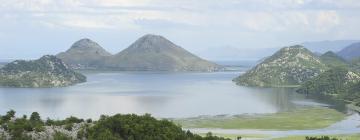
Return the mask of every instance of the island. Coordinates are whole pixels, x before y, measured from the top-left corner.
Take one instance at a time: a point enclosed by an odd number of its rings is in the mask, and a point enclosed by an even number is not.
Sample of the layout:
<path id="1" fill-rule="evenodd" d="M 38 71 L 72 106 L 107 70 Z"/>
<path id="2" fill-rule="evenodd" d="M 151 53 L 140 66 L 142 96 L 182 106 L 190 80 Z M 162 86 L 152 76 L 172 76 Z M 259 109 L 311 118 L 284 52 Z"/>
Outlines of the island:
<path id="1" fill-rule="evenodd" d="M 159 35 L 148 34 L 141 37 L 128 47 L 120 52 L 112 55 L 104 49 L 97 43 L 89 39 L 82 39 L 73 44 L 71 48 L 65 52 L 59 53 L 57 56 L 74 69 L 84 69 L 107 70 L 132 71 L 190 71 L 209 72 L 222 70 L 223 67 L 215 63 L 208 61 L 197 56 L 170 41 L 164 37 Z"/>
<path id="2" fill-rule="evenodd" d="M 62 60 L 54 56 L 50 55 L 46 55 L 37 60 L 32 60 L 28 61 L 22 60 L 17 60 L 7 64 L 0 69 L 0 86 L 9 87 L 34 88 L 60 87 L 68 86 L 84 82 L 86 81 L 86 77 L 83 75 L 70 69 Z"/>

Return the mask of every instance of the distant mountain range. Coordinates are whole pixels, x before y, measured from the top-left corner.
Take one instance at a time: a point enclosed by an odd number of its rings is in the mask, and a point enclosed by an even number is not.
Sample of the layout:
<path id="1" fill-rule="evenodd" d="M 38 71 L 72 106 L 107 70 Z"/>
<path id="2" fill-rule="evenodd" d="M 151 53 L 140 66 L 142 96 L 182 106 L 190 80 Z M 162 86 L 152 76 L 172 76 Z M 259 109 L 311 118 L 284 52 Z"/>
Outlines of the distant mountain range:
<path id="1" fill-rule="evenodd" d="M 263 48 L 251 47 L 253 48 L 247 47 L 241 47 L 226 46 L 222 47 L 215 47 L 209 48 L 195 52 L 201 57 L 206 58 L 210 60 L 223 61 L 246 60 L 258 60 L 263 59 L 271 55 L 281 48 L 282 47 L 275 47 Z M 360 40 L 336 40 L 332 41 L 320 41 L 308 42 L 300 43 L 300 46 L 301 45 L 308 49 L 316 55 L 320 56 L 321 55 L 329 51 L 335 52 L 335 53 L 341 50 L 351 44 L 356 42 L 360 42 Z"/>
<path id="2" fill-rule="evenodd" d="M 335 40 L 331 41 L 321 41 L 305 42 L 300 44 L 314 53 L 318 53 L 322 54 L 329 51 L 336 52 L 337 52 L 341 50 L 351 44 L 358 42 L 360 42 L 360 40 Z"/>
<path id="3" fill-rule="evenodd" d="M 349 61 L 354 60 L 352 59 L 356 59 L 360 57 L 360 42 L 356 42 L 358 43 L 354 43 L 346 47 L 337 53 L 340 56 Z"/>
<path id="4" fill-rule="evenodd" d="M 127 48 L 120 52 L 114 55 L 112 55 L 105 50 L 99 45 L 89 39 L 83 39 L 74 43 L 70 49 L 65 52 L 59 53 L 57 56 L 72 67 L 78 69 L 95 69 L 118 70 L 154 71 L 216 71 L 222 69 L 222 67 L 212 62 L 203 59 L 189 52 L 161 36 L 148 34 L 140 38 Z"/>

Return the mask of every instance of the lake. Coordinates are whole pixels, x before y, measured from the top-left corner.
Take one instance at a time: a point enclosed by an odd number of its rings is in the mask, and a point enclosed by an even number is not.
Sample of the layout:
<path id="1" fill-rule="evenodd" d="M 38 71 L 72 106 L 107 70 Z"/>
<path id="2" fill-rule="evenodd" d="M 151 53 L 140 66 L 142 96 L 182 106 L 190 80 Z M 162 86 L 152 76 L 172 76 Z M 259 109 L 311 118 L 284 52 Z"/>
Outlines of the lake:
<path id="1" fill-rule="evenodd" d="M 200 73 L 180 73 L 158 72 L 83 72 L 88 78 L 88 82 L 69 87 L 59 88 L 0 88 L 0 104 L 1 108 L 0 113 L 3 114 L 10 109 L 16 110 L 18 115 L 29 114 L 34 111 L 39 112 L 44 118 L 48 117 L 56 119 L 61 119 L 72 115 L 84 118 L 97 118 L 102 114 L 110 115 L 118 113 L 133 113 L 140 114 L 149 113 L 158 118 L 169 118 L 192 117 L 201 115 L 244 114 L 252 114 L 273 113 L 288 110 L 300 105 L 323 105 L 312 99 L 307 99 L 303 95 L 297 94 L 291 89 L 284 89 L 280 88 L 276 89 L 253 88 L 237 86 L 231 80 L 243 72 L 235 71 L 228 72 Z"/>

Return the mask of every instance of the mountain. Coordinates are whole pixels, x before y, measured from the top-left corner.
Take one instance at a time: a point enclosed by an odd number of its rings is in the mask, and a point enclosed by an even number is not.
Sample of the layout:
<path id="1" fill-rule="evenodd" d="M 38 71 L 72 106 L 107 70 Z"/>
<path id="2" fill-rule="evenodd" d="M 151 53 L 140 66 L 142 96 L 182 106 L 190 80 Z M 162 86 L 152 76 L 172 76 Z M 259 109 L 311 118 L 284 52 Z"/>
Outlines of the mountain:
<path id="1" fill-rule="evenodd" d="M 354 43 L 346 47 L 337 53 L 337 54 L 345 59 L 351 61 L 349 60 L 355 59 L 360 57 L 360 42 L 356 42 L 358 43 Z"/>
<path id="2" fill-rule="evenodd" d="M 328 41 L 321 41 L 307 42 L 301 43 L 301 45 L 313 52 L 319 53 L 321 54 L 330 51 L 337 52 L 341 50 L 347 46 L 351 44 L 360 41 L 358 40 L 336 40 L 330 41 L 326 40 Z"/>
<path id="3" fill-rule="evenodd" d="M 104 62 L 107 57 L 111 56 L 111 54 L 105 50 L 97 43 L 89 39 L 85 38 L 78 41 L 73 44 L 70 49 L 69 48 L 66 52 L 62 52 L 57 55 L 57 57 L 61 59 L 67 64 L 71 67 L 77 69 L 93 69 L 103 67 Z"/>
<path id="4" fill-rule="evenodd" d="M 221 67 L 218 65 L 200 58 L 182 48 L 163 37 L 158 35 L 154 35 L 148 34 L 138 39 L 134 43 L 124 50 L 108 59 L 105 64 L 107 68 L 121 70 L 138 70 L 143 71 L 143 70 L 166 71 L 215 71 L 220 69 Z"/>
<path id="5" fill-rule="evenodd" d="M 349 65 L 346 60 L 345 60 L 333 52 L 331 51 L 329 51 L 324 54 L 320 56 L 320 60 L 325 64 L 330 67 L 345 67 L 349 66 Z"/>
<path id="6" fill-rule="evenodd" d="M 248 86 L 271 87 L 293 86 L 298 85 L 303 82 L 316 76 L 326 69 L 326 66 L 312 53 L 308 50 L 302 46 L 296 45 L 297 46 L 286 47 L 282 48 L 270 57 L 265 59 L 264 61 L 257 65 L 253 68 L 245 73 L 246 74 L 241 75 L 233 80 L 236 84 L 241 85 Z"/>
<path id="7" fill-rule="evenodd" d="M 348 101 L 352 103 L 354 103 L 354 105 L 360 106 L 360 91 L 359 93 L 360 85 L 360 77 L 359 73 L 354 72 L 346 68 L 342 67 L 334 67 L 322 73 L 318 76 L 302 84 L 297 90 L 297 92 L 305 94 L 324 95 L 329 95 L 334 98 L 337 99 Z"/>
<path id="8" fill-rule="evenodd" d="M 302 84 L 297 91 L 297 92 L 301 93 L 310 94 L 342 94 L 346 92 L 349 87 L 358 82 L 360 82 L 360 75 L 347 69 L 348 68 L 340 67 L 334 67 L 322 73 L 318 76 Z"/>
<path id="9" fill-rule="evenodd" d="M 46 55 L 37 60 L 27 61 L 21 60 L 17 60 L 7 64 L 2 68 L 0 70 L 0 85 L 8 87 L 29 87 L 33 88 L 38 87 L 60 87 L 72 85 L 78 83 L 85 82 L 86 78 L 85 76 L 72 70 L 68 68 L 66 64 L 59 59 L 54 56 Z"/>

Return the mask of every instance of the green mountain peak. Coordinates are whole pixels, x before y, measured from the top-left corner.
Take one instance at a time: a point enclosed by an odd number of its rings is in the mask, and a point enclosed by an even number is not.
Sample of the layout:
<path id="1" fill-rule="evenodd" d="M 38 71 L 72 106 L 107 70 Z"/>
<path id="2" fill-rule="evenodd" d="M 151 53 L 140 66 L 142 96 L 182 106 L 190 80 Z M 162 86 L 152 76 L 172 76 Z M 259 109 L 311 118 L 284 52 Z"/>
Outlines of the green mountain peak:
<path id="1" fill-rule="evenodd" d="M 303 82 L 316 76 L 326 69 L 326 67 L 320 60 L 320 59 L 307 49 L 300 45 L 294 45 L 296 46 L 285 47 L 281 49 L 274 54 L 270 57 L 264 60 L 264 61 L 245 73 L 246 74 L 241 75 L 233 80 L 235 82 L 239 85 L 250 86 L 271 87 L 292 86 L 296 86 Z"/>

